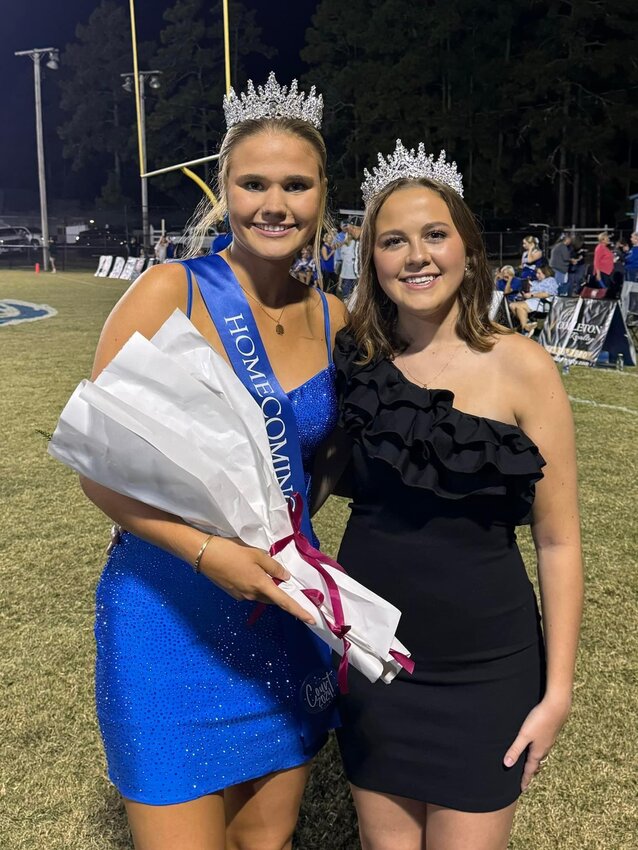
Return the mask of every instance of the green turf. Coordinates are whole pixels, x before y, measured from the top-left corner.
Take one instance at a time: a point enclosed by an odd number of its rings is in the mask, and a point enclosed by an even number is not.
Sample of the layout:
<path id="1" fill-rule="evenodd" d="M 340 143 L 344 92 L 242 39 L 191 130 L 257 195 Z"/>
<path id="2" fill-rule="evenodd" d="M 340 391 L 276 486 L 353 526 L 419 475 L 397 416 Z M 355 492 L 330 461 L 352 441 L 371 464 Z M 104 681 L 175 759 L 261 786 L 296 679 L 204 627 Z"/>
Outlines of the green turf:
<path id="1" fill-rule="evenodd" d="M 45 455 L 45 440 L 36 430 L 52 431 L 59 412 L 78 381 L 88 374 L 99 329 L 125 284 L 80 273 L 37 276 L 28 272 L 0 272 L 0 296 L 50 304 L 59 311 L 53 319 L 0 328 L 0 376 L 3 449 L 0 461 L 0 499 L 2 506 L 0 627 L 1 655 L 0 846 L 4 850 L 121 850 L 131 847 L 121 804 L 107 781 L 92 699 L 93 635 L 93 593 L 108 536 L 109 522 L 84 499 L 71 472 Z M 565 380 L 571 397 L 626 408 L 632 412 L 574 402 L 578 436 L 587 590 L 587 601 L 573 715 L 544 772 L 520 804 L 511 845 L 512 850 L 630 850 L 637 847 L 635 736 L 636 699 L 636 447 L 638 443 L 638 384 L 635 369 L 620 373 L 573 368 Z M 358 843 L 347 791 L 332 744 L 318 759 L 305 798 L 296 842 L 299 850 L 356 850 Z M 327 551 L 335 553 L 348 511 L 344 500 L 331 499 L 319 515 L 317 529 Z M 522 533 L 522 548 L 530 569 L 534 562 L 528 534 Z"/>

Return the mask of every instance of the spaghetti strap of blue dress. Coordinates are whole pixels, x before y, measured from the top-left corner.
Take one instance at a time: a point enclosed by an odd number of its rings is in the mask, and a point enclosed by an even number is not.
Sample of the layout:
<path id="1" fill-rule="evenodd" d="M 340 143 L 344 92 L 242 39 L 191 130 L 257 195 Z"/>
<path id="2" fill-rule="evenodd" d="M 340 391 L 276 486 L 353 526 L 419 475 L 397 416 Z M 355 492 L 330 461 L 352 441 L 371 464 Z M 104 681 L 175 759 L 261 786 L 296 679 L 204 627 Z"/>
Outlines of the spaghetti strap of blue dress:
<path id="1" fill-rule="evenodd" d="M 110 555 L 98 584 L 96 596 L 96 701 L 98 718 L 107 758 L 109 778 L 126 799 L 157 806 L 185 802 L 242 782 L 305 763 L 316 754 L 338 722 L 335 704 L 315 699 L 313 693 L 324 693 L 327 680 L 336 693 L 328 648 L 301 623 L 273 605 L 252 625 L 247 624 L 255 603 L 236 601 L 184 561 L 126 532 Z M 293 406 L 299 434 L 307 497 L 310 493 L 312 464 L 316 449 L 336 424 L 337 413 L 328 306 L 321 291 L 328 359 L 326 368 L 286 395 Z M 188 314 L 193 304 L 193 279 L 188 273 Z"/>

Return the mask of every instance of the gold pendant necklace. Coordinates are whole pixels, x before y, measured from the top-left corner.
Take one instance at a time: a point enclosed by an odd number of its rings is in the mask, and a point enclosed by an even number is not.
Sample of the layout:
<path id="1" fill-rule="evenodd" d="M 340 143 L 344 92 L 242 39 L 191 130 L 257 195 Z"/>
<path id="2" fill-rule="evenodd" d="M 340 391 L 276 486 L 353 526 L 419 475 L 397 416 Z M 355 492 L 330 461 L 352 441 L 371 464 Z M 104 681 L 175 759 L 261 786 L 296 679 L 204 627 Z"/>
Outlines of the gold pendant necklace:
<path id="1" fill-rule="evenodd" d="M 244 293 L 255 302 L 265 315 L 275 323 L 275 330 L 278 335 L 282 335 L 286 332 L 282 323 L 281 324 L 281 319 L 285 310 L 288 305 L 284 305 L 278 317 L 276 318 L 270 315 L 270 314 L 256 297 L 254 296 L 240 284 L 239 284 Z"/>
<path id="2" fill-rule="evenodd" d="M 427 384 L 412 374 L 403 360 L 403 367 L 408 375 L 414 383 L 426 389 L 431 388 L 433 382 L 451 363 L 464 346 L 459 346 L 453 353 L 438 372 L 434 374 Z"/>

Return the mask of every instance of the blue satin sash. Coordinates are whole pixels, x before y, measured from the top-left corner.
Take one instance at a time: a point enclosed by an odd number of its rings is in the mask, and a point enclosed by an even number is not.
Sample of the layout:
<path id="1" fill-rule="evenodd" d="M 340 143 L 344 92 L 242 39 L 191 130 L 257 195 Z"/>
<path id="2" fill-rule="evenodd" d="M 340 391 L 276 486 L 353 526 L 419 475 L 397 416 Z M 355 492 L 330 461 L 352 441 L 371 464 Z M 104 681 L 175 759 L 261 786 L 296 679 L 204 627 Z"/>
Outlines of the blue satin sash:
<path id="1" fill-rule="evenodd" d="M 218 254 L 182 261 L 188 275 L 190 292 L 191 272 L 196 278 L 200 293 L 235 372 L 262 410 L 275 471 L 284 496 L 289 497 L 295 492 L 304 494 L 306 489 L 298 429 L 293 407 L 273 372 L 249 304 L 230 266 Z M 305 752 L 314 753 L 330 729 L 340 725 L 336 704 L 337 685 L 331 662 L 331 649 L 318 637 L 308 633 L 305 626 L 292 617 L 285 616 L 279 619 L 283 640 L 296 669 L 308 671 L 296 698 L 295 709 Z M 304 502 L 301 526 L 304 535 L 310 540 L 314 538 L 307 506 Z M 331 342 L 327 328 L 327 345 Z"/>
<path id="2" fill-rule="evenodd" d="M 183 265 L 196 276 L 200 292 L 209 314 L 216 328 L 234 371 L 260 407 L 263 413 L 274 469 L 283 494 L 288 498 L 295 492 L 305 494 L 306 488 L 299 437 L 295 415 L 290 399 L 282 389 L 271 366 L 253 315 L 245 295 L 230 266 L 218 254 L 182 261 Z M 305 504 L 301 527 L 304 534 L 312 540 L 312 532 L 308 510 Z"/>

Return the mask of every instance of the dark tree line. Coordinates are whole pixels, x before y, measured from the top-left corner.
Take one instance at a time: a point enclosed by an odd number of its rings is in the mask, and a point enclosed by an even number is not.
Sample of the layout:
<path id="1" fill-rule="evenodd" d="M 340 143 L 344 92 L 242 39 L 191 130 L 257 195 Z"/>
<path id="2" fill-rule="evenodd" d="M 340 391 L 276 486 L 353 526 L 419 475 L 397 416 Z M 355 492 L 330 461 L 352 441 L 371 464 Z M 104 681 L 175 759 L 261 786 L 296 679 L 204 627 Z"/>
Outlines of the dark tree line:
<path id="1" fill-rule="evenodd" d="M 634 50 L 638 33 L 638 5 L 632 0 L 512 0 L 506 5 L 487 0 L 426 0 L 416 4 L 406 0 L 352 0 L 345 6 L 336 0 L 320 1 L 301 55 L 310 67 L 307 77 L 321 87 L 329 104 L 326 135 L 333 158 L 333 174 L 352 203 L 356 198 L 356 186 L 362 166 L 373 161 L 377 150 L 389 151 L 397 134 L 407 145 L 423 140 L 432 151 L 444 146 L 464 171 L 468 197 L 473 207 L 492 215 L 518 214 L 528 219 L 539 214 L 561 224 L 600 221 L 604 215 L 623 217 L 630 188 L 638 192 L 638 152 L 634 150 L 638 123 L 638 64 Z"/>
<path id="2" fill-rule="evenodd" d="M 330 153 L 334 203 L 345 206 L 361 206 L 358 189 L 363 168 L 375 163 L 377 151 L 390 151 L 398 135 L 410 146 L 421 140 L 435 153 L 443 146 L 464 171 L 468 201 L 485 217 L 498 216 L 581 225 L 625 218 L 628 194 L 638 191 L 638 59 L 634 50 L 638 33 L 638 4 L 633 0 L 512 0 L 506 5 L 483 0 L 320 0 L 300 51 L 308 70 L 303 82 L 316 84 L 326 100 L 324 131 Z M 179 0 L 165 12 L 159 47 L 143 45 L 144 60 L 164 71 L 161 90 L 147 101 L 149 163 L 157 166 L 214 152 L 222 132 L 223 62 L 221 12 L 202 0 Z M 59 130 L 76 167 L 99 161 L 109 176 L 102 194 L 114 202 L 131 184 L 135 163 L 133 99 L 122 91 L 119 73 L 131 66 L 128 24 L 123 8 L 104 0 L 64 53 L 63 105 L 70 117 Z M 268 57 L 277 70 L 276 51 L 264 43 L 255 4 L 231 2 L 233 81 L 241 87 L 254 61 Z M 196 189 L 175 174 L 154 185 L 185 208 L 196 201 Z M 87 88 L 98 83 L 100 96 L 87 97 Z"/>

